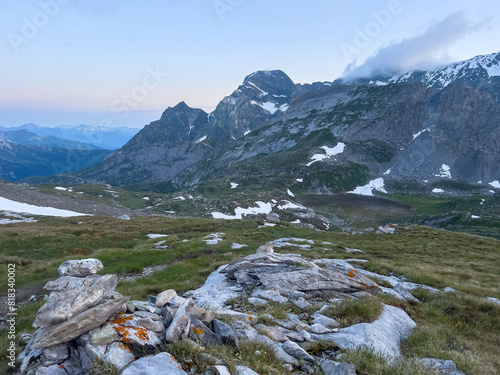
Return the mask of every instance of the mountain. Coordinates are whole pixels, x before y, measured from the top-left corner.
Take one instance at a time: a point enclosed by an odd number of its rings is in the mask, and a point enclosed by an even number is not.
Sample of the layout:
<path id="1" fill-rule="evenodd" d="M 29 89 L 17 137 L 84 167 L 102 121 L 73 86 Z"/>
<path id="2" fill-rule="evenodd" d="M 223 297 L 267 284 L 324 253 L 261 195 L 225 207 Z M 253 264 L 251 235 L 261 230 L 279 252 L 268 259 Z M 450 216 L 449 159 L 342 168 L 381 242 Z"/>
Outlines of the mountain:
<path id="1" fill-rule="evenodd" d="M 27 177 L 36 176 L 45 176 L 57 174 L 73 172 L 87 168 L 102 161 L 110 152 L 109 150 L 95 149 L 72 149 L 39 145 L 27 145 L 4 141 L 0 140 L 0 178 L 9 181 L 14 182 Z"/>
<path id="2" fill-rule="evenodd" d="M 233 93 L 223 99 L 211 114 L 189 107 L 183 102 L 165 111 L 160 119 L 145 127 L 123 147 L 100 164 L 74 175 L 79 179 L 125 186 L 134 184 L 163 183 L 158 189 L 174 190 L 204 186 L 214 188 L 234 182 L 250 190 L 261 191 L 292 189 L 299 193 L 330 193 L 356 191 L 366 184 L 365 190 L 408 187 L 409 182 L 429 192 L 437 186 L 448 186 L 454 182 L 485 186 L 500 179 L 500 106 L 499 54 L 492 54 L 453 64 L 428 72 L 410 72 L 399 77 L 373 78 L 366 82 L 320 82 L 309 85 L 296 84 L 282 71 L 259 71 L 249 75 Z"/>
<path id="3" fill-rule="evenodd" d="M 7 141 L 15 143 L 27 145 L 46 146 L 79 150 L 93 150 L 102 149 L 89 143 L 75 141 L 63 139 L 53 136 L 39 136 L 36 134 L 23 129 L 22 130 L 6 131 L 0 130 L 0 141 Z"/>
<path id="4" fill-rule="evenodd" d="M 123 127 L 108 127 L 100 126 L 94 127 L 85 125 L 71 126 L 47 127 L 43 127 L 32 124 L 25 124 L 25 125 L 10 128 L 0 127 L 0 130 L 8 131 L 21 130 L 26 130 L 39 136 L 53 136 L 58 138 L 91 144 L 98 148 L 114 150 L 121 147 L 140 131 L 140 129 Z"/>

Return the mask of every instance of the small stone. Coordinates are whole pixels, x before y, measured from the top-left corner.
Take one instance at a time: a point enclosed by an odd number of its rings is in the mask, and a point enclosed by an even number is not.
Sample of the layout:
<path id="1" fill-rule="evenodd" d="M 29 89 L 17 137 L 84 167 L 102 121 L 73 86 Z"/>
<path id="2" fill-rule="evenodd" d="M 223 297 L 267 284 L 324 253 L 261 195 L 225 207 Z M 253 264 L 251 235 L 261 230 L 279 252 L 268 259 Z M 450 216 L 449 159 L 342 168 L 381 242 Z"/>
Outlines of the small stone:
<path id="1" fill-rule="evenodd" d="M 64 262 L 58 267 L 58 271 L 61 276 L 65 276 L 84 277 L 94 274 L 102 270 L 104 267 L 101 261 L 97 259 L 91 258 L 90 259 L 74 260 L 69 260 Z"/>
<path id="2" fill-rule="evenodd" d="M 173 298 L 177 295 L 176 291 L 172 289 L 168 289 L 158 294 L 156 298 L 156 307 L 161 309 L 163 307 Z"/>
<path id="3" fill-rule="evenodd" d="M 264 299 L 254 297 L 250 297 L 249 299 L 248 297 L 248 302 L 251 304 L 256 306 L 261 305 L 267 305 L 268 303 L 268 301 Z"/>
<path id="4" fill-rule="evenodd" d="M 19 338 L 19 343 L 22 345 L 27 345 L 31 339 L 33 335 L 28 333 L 23 333 Z"/>
<path id="5" fill-rule="evenodd" d="M 214 332 L 219 338 L 223 344 L 228 345 L 235 347 L 239 347 L 239 340 L 233 329 L 228 325 L 220 320 L 214 319 L 212 323 L 213 325 Z"/>
<path id="6" fill-rule="evenodd" d="M 215 365 L 217 366 L 213 366 L 213 370 L 215 371 L 215 375 L 231 375 L 231 374 L 226 366 L 220 365 Z"/>
<path id="7" fill-rule="evenodd" d="M 331 330 L 320 324 L 316 323 L 309 327 L 309 332 L 316 334 L 321 334 L 330 333 L 331 331 Z"/>
<path id="8" fill-rule="evenodd" d="M 425 367 L 432 368 L 433 370 L 441 375 L 466 375 L 457 369 L 455 363 L 450 360 L 446 360 L 431 358 L 420 359 L 420 361 Z"/>
<path id="9" fill-rule="evenodd" d="M 189 337 L 196 342 L 200 342 L 205 345 L 213 345 L 222 346 L 223 344 L 220 338 L 199 320 L 195 319 L 191 321 L 191 325 L 189 331 Z"/>
<path id="10" fill-rule="evenodd" d="M 235 375 L 259 375 L 258 373 L 252 370 L 247 367 L 242 366 L 238 365 L 237 367 L 236 365 L 236 371 Z"/>
<path id="11" fill-rule="evenodd" d="M 115 366 L 119 370 L 123 369 L 127 365 L 131 362 L 135 360 L 134 356 L 126 345 L 120 342 L 113 342 L 107 349 L 107 351 L 103 358 L 103 360 Z"/>
<path id="12" fill-rule="evenodd" d="M 197 319 L 201 321 L 207 326 L 209 326 L 215 318 L 215 312 L 212 310 L 201 308 L 197 306 L 191 306 L 188 311 L 188 314 L 191 319 Z"/>
<path id="13" fill-rule="evenodd" d="M 118 336 L 116 332 L 110 325 L 106 325 L 106 326 L 100 329 L 94 331 L 91 335 L 91 339 L 90 339 L 93 346 L 106 345 L 112 342 L 118 338 Z"/>
<path id="14" fill-rule="evenodd" d="M 290 372 L 294 371 L 293 370 L 293 366 L 291 364 L 285 363 L 287 364 L 283 364 L 282 367 L 286 370 Z"/>
<path id="15" fill-rule="evenodd" d="M 319 363 L 325 375 L 356 375 L 355 365 L 344 363 L 346 362 L 340 362 L 342 363 L 326 360 Z"/>
<path id="16" fill-rule="evenodd" d="M 299 332 L 299 333 L 305 341 L 310 342 L 314 341 L 311 336 L 307 331 L 303 330 L 302 330 L 300 331 Z"/>
<path id="17" fill-rule="evenodd" d="M 256 253 L 259 254 L 269 254 L 274 253 L 274 249 L 273 248 L 274 244 L 273 242 L 269 242 L 264 245 L 262 245 L 257 249 Z"/>
<path id="18" fill-rule="evenodd" d="M 287 341 L 282 344 L 282 347 L 286 353 L 300 360 L 306 360 L 304 361 L 314 362 L 314 358 L 296 343 L 292 341 Z"/>
<path id="19" fill-rule="evenodd" d="M 157 298 L 156 300 L 156 296 L 148 295 L 148 302 L 150 305 L 155 306 L 156 302 Z"/>
<path id="20" fill-rule="evenodd" d="M 297 307 L 301 309 L 305 309 L 311 306 L 312 305 L 303 298 L 304 297 L 300 297 L 294 301 L 292 301 Z"/>
<path id="21" fill-rule="evenodd" d="M 125 304 L 127 311 L 127 312 L 132 313 L 134 313 L 136 310 L 136 306 L 131 301 L 127 301 Z"/>
<path id="22" fill-rule="evenodd" d="M 50 366 L 56 364 L 60 364 L 66 360 L 69 356 L 69 352 L 68 348 L 66 344 L 60 344 L 47 348 L 43 349 L 42 352 L 41 361 L 44 366 Z"/>
<path id="23" fill-rule="evenodd" d="M 419 300 L 412 295 L 401 283 L 398 283 L 392 288 L 396 291 L 409 302 L 419 302 Z"/>
<path id="24" fill-rule="evenodd" d="M 317 312 L 318 313 L 313 314 L 313 323 L 317 323 L 322 325 L 328 328 L 332 328 L 339 327 L 340 325 L 338 321 L 334 319 L 321 314 Z"/>
<path id="25" fill-rule="evenodd" d="M 269 290 L 255 289 L 252 294 L 252 297 L 261 298 L 262 298 L 276 302 L 281 303 L 287 303 L 289 300 L 285 297 L 281 295 L 278 291 L 273 290 Z"/>
<path id="26" fill-rule="evenodd" d="M 310 328 L 307 324 L 300 322 L 295 325 L 295 329 L 297 332 L 304 331 L 309 331 L 309 327 Z"/>

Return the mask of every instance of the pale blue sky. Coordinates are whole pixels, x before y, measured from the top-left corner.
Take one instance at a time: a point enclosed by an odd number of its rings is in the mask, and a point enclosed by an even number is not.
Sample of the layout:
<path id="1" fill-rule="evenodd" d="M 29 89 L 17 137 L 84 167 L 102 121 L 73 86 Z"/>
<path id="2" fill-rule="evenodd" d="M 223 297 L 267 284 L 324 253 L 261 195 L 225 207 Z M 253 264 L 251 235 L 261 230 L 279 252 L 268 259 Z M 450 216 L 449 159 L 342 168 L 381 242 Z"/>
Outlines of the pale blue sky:
<path id="1" fill-rule="evenodd" d="M 416 59 L 409 64 L 434 64 L 467 59 L 479 54 L 486 54 L 500 51 L 500 4 L 493 0 L 363 0 L 148 0 L 0 0 L 0 126 L 16 126 L 29 122 L 47 126 L 71 124 L 142 126 L 158 117 L 164 109 L 183 100 L 189 105 L 210 111 L 224 96 L 228 95 L 253 71 L 263 69 L 282 69 L 295 82 L 331 81 L 341 76 L 345 68 L 356 59 L 358 64 L 384 46 L 423 34 L 437 24 L 450 25 L 443 28 L 444 37 L 440 40 L 432 36 L 421 50 L 415 52 Z"/>

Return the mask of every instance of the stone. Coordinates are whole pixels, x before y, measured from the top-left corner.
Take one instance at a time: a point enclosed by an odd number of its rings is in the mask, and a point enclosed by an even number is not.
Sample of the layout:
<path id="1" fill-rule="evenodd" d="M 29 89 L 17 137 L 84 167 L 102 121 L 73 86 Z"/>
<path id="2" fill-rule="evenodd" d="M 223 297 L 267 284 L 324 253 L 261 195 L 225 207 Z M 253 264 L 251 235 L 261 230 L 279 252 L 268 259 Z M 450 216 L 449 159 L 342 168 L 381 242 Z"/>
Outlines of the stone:
<path id="1" fill-rule="evenodd" d="M 297 333 L 305 340 L 305 341 L 310 342 L 314 341 L 311 336 L 307 331 L 303 330 L 302 330 Z"/>
<path id="2" fill-rule="evenodd" d="M 437 373 L 441 375 L 466 375 L 457 369 L 455 363 L 450 360 L 446 360 L 431 358 L 424 358 L 419 360 L 424 366 L 433 369 Z"/>
<path id="3" fill-rule="evenodd" d="M 282 345 L 283 350 L 290 355 L 300 360 L 306 360 L 304 361 L 314 362 L 314 358 L 296 343 L 292 341 L 285 341 Z"/>
<path id="4" fill-rule="evenodd" d="M 176 295 L 170 299 L 167 303 L 167 307 L 168 306 L 174 309 L 179 308 L 186 300 L 186 299 L 180 296 Z"/>
<path id="5" fill-rule="evenodd" d="M 187 299 L 177 310 L 170 325 L 166 330 L 165 339 L 168 343 L 176 342 L 188 336 L 191 321 L 188 315 L 188 309 L 195 304 L 192 299 Z"/>
<path id="6" fill-rule="evenodd" d="M 317 323 L 314 324 L 312 324 L 309 328 L 309 332 L 315 334 L 322 334 L 329 333 L 332 331 L 321 324 Z"/>
<path id="7" fill-rule="evenodd" d="M 84 277 L 94 274 L 102 270 L 104 267 L 101 261 L 97 259 L 91 258 L 90 259 L 74 260 L 69 260 L 64 262 L 58 267 L 58 271 L 61 276 L 65 276 Z"/>
<path id="8" fill-rule="evenodd" d="M 453 288 L 451 287 L 445 287 L 443 291 L 448 293 L 452 293 L 457 291 Z"/>
<path id="9" fill-rule="evenodd" d="M 500 299 L 493 297 L 486 297 L 486 299 L 498 305 L 500 305 Z"/>
<path id="10" fill-rule="evenodd" d="M 127 301 L 125 305 L 126 305 L 126 311 L 130 313 L 134 313 L 136 310 L 136 308 L 133 302 L 129 301 Z"/>
<path id="11" fill-rule="evenodd" d="M 412 295 L 400 282 L 393 287 L 393 289 L 397 292 L 408 301 L 411 302 L 419 302 L 419 300 Z"/>
<path id="12" fill-rule="evenodd" d="M 229 318 L 235 322 L 246 322 L 250 324 L 256 324 L 258 321 L 258 317 L 254 315 L 247 314 L 232 310 L 226 309 L 224 310 L 217 310 L 216 316 Z"/>
<path id="13" fill-rule="evenodd" d="M 156 298 L 156 307 L 161 309 L 164 306 L 174 297 L 178 295 L 177 294 L 176 291 L 172 289 L 168 289 L 158 294 Z"/>
<path id="14" fill-rule="evenodd" d="M 260 305 L 267 305 L 268 303 L 268 301 L 264 299 L 261 298 L 251 297 L 247 299 L 250 304 L 257 306 Z"/>
<path id="15" fill-rule="evenodd" d="M 279 222 L 280 220 L 280 216 L 278 214 L 274 213 L 270 213 L 266 215 L 266 220 L 272 222 Z"/>
<path id="16" fill-rule="evenodd" d="M 274 290 L 269 290 L 255 289 L 252 294 L 252 297 L 261 298 L 262 298 L 273 301 L 279 303 L 288 303 L 289 300 L 278 292 Z"/>
<path id="17" fill-rule="evenodd" d="M 333 328 L 338 327 L 340 326 L 339 322 L 335 319 L 328 317 L 317 312 L 316 313 L 312 315 L 313 319 L 312 322 L 315 324 L 320 324 L 327 328 Z"/>
<path id="18" fill-rule="evenodd" d="M 156 313 L 153 313 L 145 311 L 138 311 L 134 313 L 134 317 L 143 318 L 149 319 L 153 321 L 162 321 L 162 316 Z"/>
<path id="19" fill-rule="evenodd" d="M 141 311 L 151 312 L 152 313 L 156 312 L 156 308 L 153 306 L 149 305 L 149 303 L 143 301 L 133 300 L 130 302 L 134 305 L 136 310 Z"/>
<path id="20" fill-rule="evenodd" d="M 160 374 L 179 375 L 188 375 L 177 362 L 173 356 L 166 352 L 162 352 L 154 356 L 149 356 L 143 357 L 133 362 L 124 369 L 121 375 L 156 375 Z"/>
<path id="21" fill-rule="evenodd" d="M 356 371 L 354 365 L 343 362 L 338 362 L 326 360 L 319 363 L 325 375 L 356 375 Z"/>
<path id="22" fill-rule="evenodd" d="M 90 338 L 92 346 L 106 345 L 112 342 L 118 338 L 118 336 L 117 332 L 113 329 L 111 325 L 107 324 L 103 328 L 99 329 L 93 331 Z"/>
<path id="23" fill-rule="evenodd" d="M 129 298 L 125 296 L 122 300 L 108 300 L 77 315 L 65 322 L 54 326 L 45 326 L 36 331 L 33 337 L 32 349 L 44 348 L 72 340 L 82 334 L 102 325 L 111 315 L 120 311 L 122 306 Z"/>
<path id="24" fill-rule="evenodd" d="M 103 360 L 115 366 L 119 370 L 121 370 L 131 362 L 135 360 L 134 356 L 128 347 L 124 343 L 120 342 L 114 342 L 108 346 L 106 353 L 103 357 Z"/>
<path id="25" fill-rule="evenodd" d="M 138 324 L 138 320 L 142 319 L 152 323 L 154 322 L 150 319 L 135 317 L 137 316 L 124 314 L 110 322 L 113 328 L 120 336 L 122 341 L 126 343 L 133 343 L 141 345 L 159 345 L 162 341 L 158 333 L 143 327 Z M 164 325 L 159 321 L 155 321 L 158 325 Z"/>
<path id="26" fill-rule="evenodd" d="M 80 359 L 78 351 L 76 347 L 70 347 L 70 354 L 68 359 L 60 365 L 66 370 L 67 374 L 76 375 L 87 375 L 82 368 L 81 359 Z"/>
<path id="27" fill-rule="evenodd" d="M 238 364 L 235 368 L 236 370 L 235 375 L 259 375 L 258 373 L 252 370 L 247 367 L 239 365 Z"/>
<path id="28" fill-rule="evenodd" d="M 289 338 L 275 327 L 270 327 L 262 324 L 258 324 L 254 327 L 259 331 L 265 333 L 265 335 L 272 339 L 273 341 L 278 342 L 284 342 L 289 340 Z"/>
<path id="29" fill-rule="evenodd" d="M 265 244 L 260 246 L 256 251 L 257 254 L 261 253 L 265 254 L 274 253 L 274 249 L 273 248 L 274 244 L 273 242 L 269 242 Z"/>
<path id="30" fill-rule="evenodd" d="M 292 301 L 297 307 L 301 309 L 305 309 L 311 306 L 311 303 L 310 303 L 303 298 L 304 297 L 300 297 L 297 299 Z"/>
<path id="31" fill-rule="evenodd" d="M 44 367 L 40 367 L 36 370 L 35 375 L 68 375 L 68 374 L 64 368 L 65 367 L 63 367 L 59 365 L 50 365 L 52 366 Z"/>
<path id="32" fill-rule="evenodd" d="M 153 321 L 152 319 L 148 318 L 144 318 L 136 317 L 138 318 L 134 319 L 136 324 L 137 325 L 146 329 L 157 333 L 161 333 L 165 331 L 165 325 L 160 321 Z"/>
<path id="33" fill-rule="evenodd" d="M 192 319 L 197 319 L 201 321 L 207 326 L 209 326 L 215 318 L 215 312 L 212 310 L 201 308 L 197 306 L 191 306 L 188 311 L 189 317 Z"/>
<path id="34" fill-rule="evenodd" d="M 222 346 L 223 344 L 220 338 L 198 319 L 192 319 L 189 331 L 189 336 L 192 340 L 196 342 L 201 343 L 206 346 L 211 345 L 215 345 Z"/>
<path id="35" fill-rule="evenodd" d="M 27 345 L 31 339 L 33 335 L 28 333 L 23 333 L 19 338 L 19 343 L 22 345 Z"/>
<path id="36" fill-rule="evenodd" d="M 42 352 L 41 361 L 44 366 L 50 366 L 56 364 L 60 364 L 66 360 L 69 356 L 69 352 L 68 348 L 66 344 L 59 344 L 43 349 Z"/>
<path id="37" fill-rule="evenodd" d="M 314 369 L 308 364 L 303 364 L 300 368 L 302 372 L 302 374 L 314 374 Z"/>
<path id="38" fill-rule="evenodd" d="M 156 296 L 148 295 L 148 303 L 153 306 L 155 306 L 156 302 Z"/>
<path id="39" fill-rule="evenodd" d="M 233 329 L 228 325 L 220 320 L 214 319 L 212 323 L 215 335 L 216 334 L 225 346 L 226 345 L 235 347 L 239 347 L 239 339 Z"/>
<path id="40" fill-rule="evenodd" d="M 221 365 L 212 366 L 215 373 L 215 375 L 231 375 L 228 368 L 225 366 Z"/>
<path id="41" fill-rule="evenodd" d="M 400 342 L 408 336 L 416 325 L 406 312 L 399 308 L 392 306 L 384 305 L 381 316 L 372 323 L 361 323 L 348 327 L 339 329 L 338 333 L 333 333 L 320 335 L 310 334 L 314 340 L 327 340 L 335 342 L 341 349 L 356 349 L 362 347 L 367 347 L 371 349 L 376 353 L 391 359 L 397 358 L 401 355 L 400 350 Z"/>
<path id="42" fill-rule="evenodd" d="M 53 325 L 64 322 L 84 311 L 95 306 L 105 298 L 109 298 L 116 288 L 117 282 L 117 275 L 108 275 L 102 276 L 96 275 L 92 275 L 85 278 L 81 278 L 70 276 L 65 276 L 61 277 L 55 281 L 49 281 L 44 288 L 51 291 L 47 301 L 39 310 L 33 326 L 36 327 Z"/>

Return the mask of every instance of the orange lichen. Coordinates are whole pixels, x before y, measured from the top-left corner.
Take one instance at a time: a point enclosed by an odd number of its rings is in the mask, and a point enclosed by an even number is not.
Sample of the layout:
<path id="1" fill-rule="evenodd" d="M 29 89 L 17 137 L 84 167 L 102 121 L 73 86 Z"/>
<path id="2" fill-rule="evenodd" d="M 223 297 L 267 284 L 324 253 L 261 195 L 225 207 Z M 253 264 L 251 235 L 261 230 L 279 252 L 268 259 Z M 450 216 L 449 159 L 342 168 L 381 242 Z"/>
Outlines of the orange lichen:
<path id="1" fill-rule="evenodd" d="M 250 315 L 248 318 L 249 321 L 252 321 L 253 319 L 252 315 L 251 317 Z"/>
<path id="2" fill-rule="evenodd" d="M 353 278 L 357 275 L 352 271 L 354 270 L 350 270 L 347 275 L 349 278 Z"/>
<path id="3" fill-rule="evenodd" d="M 204 332 L 203 328 L 196 327 L 192 327 L 192 330 L 195 334 L 200 335 L 204 334 Z"/>
<path id="4" fill-rule="evenodd" d="M 124 344 L 121 342 L 118 343 L 118 344 L 121 349 L 129 352 L 130 354 L 131 352 L 131 351 L 128 346 Z"/>
<path id="5" fill-rule="evenodd" d="M 110 322 L 113 324 L 117 324 L 120 325 L 124 323 L 133 319 L 133 316 L 131 315 L 129 316 L 121 316 L 117 318 Z"/>

